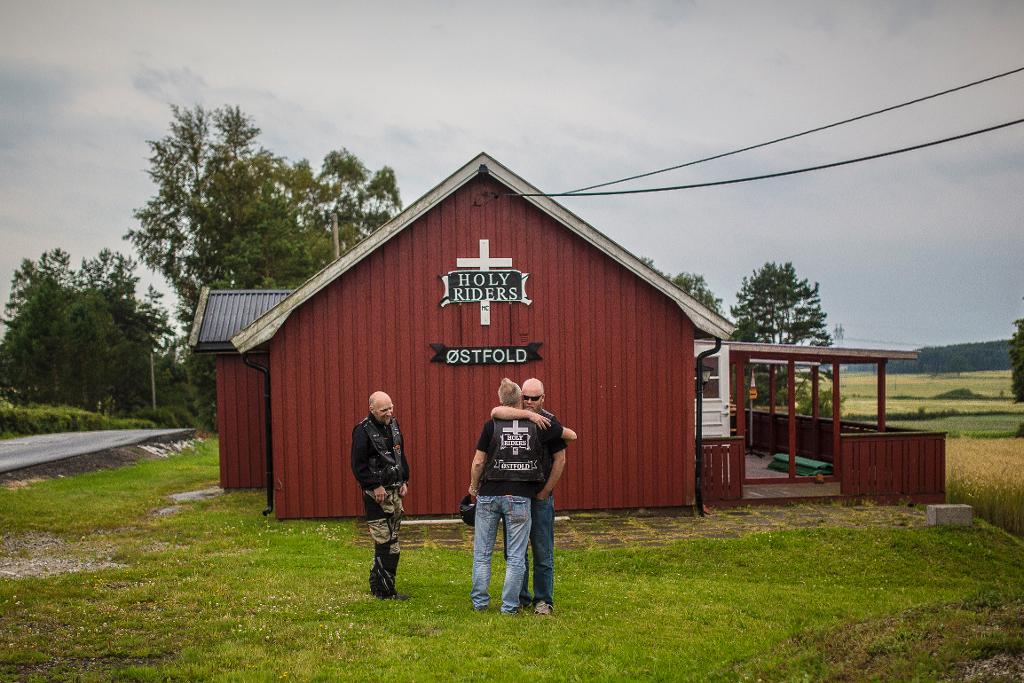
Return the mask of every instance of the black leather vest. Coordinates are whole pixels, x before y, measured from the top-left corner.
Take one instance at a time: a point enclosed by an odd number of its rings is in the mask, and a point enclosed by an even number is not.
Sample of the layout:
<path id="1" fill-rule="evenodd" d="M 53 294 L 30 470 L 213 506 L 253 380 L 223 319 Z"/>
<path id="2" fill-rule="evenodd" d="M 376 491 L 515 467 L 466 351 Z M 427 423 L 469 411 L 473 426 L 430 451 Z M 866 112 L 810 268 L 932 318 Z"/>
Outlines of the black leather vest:
<path id="1" fill-rule="evenodd" d="M 399 484 L 404 481 L 402 464 L 403 448 L 403 440 L 397 420 L 393 417 L 390 424 L 392 446 L 389 450 L 386 440 L 368 415 L 361 424 L 374 450 L 368 460 L 369 469 L 374 476 L 380 479 L 382 485 L 386 487 Z"/>
<path id="2" fill-rule="evenodd" d="M 507 481 L 542 482 L 546 479 L 541 460 L 545 448 L 540 442 L 538 429 L 534 423 L 527 420 L 516 420 L 512 421 L 493 419 L 494 426 L 483 477 L 487 481 Z"/>

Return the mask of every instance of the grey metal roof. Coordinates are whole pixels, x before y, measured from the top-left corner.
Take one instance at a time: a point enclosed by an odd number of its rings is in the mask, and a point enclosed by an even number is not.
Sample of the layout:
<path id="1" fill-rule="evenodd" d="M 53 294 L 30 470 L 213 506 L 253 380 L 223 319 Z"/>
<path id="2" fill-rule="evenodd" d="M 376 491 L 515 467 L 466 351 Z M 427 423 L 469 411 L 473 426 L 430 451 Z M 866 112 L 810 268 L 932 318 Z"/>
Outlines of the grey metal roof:
<path id="1" fill-rule="evenodd" d="M 204 290 L 196 314 L 190 345 L 195 353 L 237 352 L 236 347 L 231 343 L 230 338 L 289 295 L 292 290 Z"/>

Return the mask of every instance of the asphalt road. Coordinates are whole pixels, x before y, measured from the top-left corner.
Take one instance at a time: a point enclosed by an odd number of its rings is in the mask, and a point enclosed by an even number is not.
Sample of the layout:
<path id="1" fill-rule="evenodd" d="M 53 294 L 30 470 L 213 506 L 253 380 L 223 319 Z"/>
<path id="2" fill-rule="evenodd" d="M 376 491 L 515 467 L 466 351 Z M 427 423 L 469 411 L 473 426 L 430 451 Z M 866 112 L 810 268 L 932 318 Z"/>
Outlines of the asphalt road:
<path id="1" fill-rule="evenodd" d="M 139 429 L 137 430 L 114 430 L 79 432 L 38 435 L 5 440 L 0 440 L 0 473 L 16 470 L 35 465 L 98 452 L 113 448 L 128 446 L 151 442 L 174 441 L 189 438 L 194 431 L 190 429 Z"/>

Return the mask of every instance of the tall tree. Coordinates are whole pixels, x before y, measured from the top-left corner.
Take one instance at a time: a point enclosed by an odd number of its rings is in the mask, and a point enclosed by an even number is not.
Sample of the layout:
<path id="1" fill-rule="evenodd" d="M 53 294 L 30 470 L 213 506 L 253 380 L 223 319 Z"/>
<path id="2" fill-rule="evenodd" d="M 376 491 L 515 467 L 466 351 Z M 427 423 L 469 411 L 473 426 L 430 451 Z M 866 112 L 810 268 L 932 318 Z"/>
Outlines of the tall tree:
<path id="1" fill-rule="evenodd" d="M 178 318 L 186 329 L 191 322 L 201 287 L 251 288 L 295 287 L 333 259 L 331 215 L 337 212 L 346 249 L 394 215 L 402 206 L 393 171 L 386 167 L 372 174 L 353 154 L 344 150 L 328 153 L 320 173 L 315 176 L 305 159 L 292 164 L 259 145 L 260 129 L 238 107 L 225 107 L 210 111 L 198 106 L 193 109 L 173 107 L 170 131 L 163 139 L 149 142 L 151 153 L 149 174 L 157 190 L 145 205 L 134 212 L 140 226 L 126 233 L 145 264 L 164 275 L 179 297 Z"/>
<path id="2" fill-rule="evenodd" d="M 1011 361 L 1012 381 L 1012 390 L 1015 402 L 1024 402 L 1024 318 L 1015 320 L 1016 330 L 1010 341 L 1009 352 Z"/>
<path id="3" fill-rule="evenodd" d="M 10 296 L 5 308 L 6 332 L 0 346 L 0 383 L 7 398 L 15 401 L 57 403 L 70 391 L 69 367 L 72 354 L 70 321 L 68 313 L 73 278 L 69 255 L 61 250 L 57 249 L 42 255 L 38 263 L 25 258 L 12 279 Z"/>
<path id="4" fill-rule="evenodd" d="M 666 274 L 655 266 L 653 259 L 646 257 L 640 257 L 640 260 L 659 274 L 669 280 L 682 289 L 689 295 L 707 308 L 720 315 L 724 315 L 722 308 L 722 299 L 716 297 L 705 280 L 704 276 L 696 273 L 681 272 L 674 276 Z"/>
<path id="5" fill-rule="evenodd" d="M 744 277 L 737 298 L 737 305 L 732 307 L 731 311 L 737 326 L 734 338 L 745 341 L 791 344 L 829 345 L 831 341 L 826 324 L 826 315 L 821 307 L 818 283 L 810 284 L 807 279 L 799 279 L 791 262 L 777 264 L 770 261 L 749 277 Z"/>
<path id="6" fill-rule="evenodd" d="M 137 263 L 127 257 L 104 250 L 93 260 L 84 260 L 78 272 L 69 267 L 69 255 L 58 248 L 43 254 L 37 263 L 26 259 L 12 279 L 12 292 L 5 309 L 6 334 L 0 346 L 0 384 L 10 399 L 18 402 L 63 404 L 107 412 L 122 412 L 145 405 L 149 398 L 149 353 L 168 341 L 167 315 L 159 304 L 159 294 L 152 290 L 141 300 L 134 294 L 138 279 L 133 273 Z"/>
<path id="7" fill-rule="evenodd" d="M 703 275 L 694 273 L 681 272 L 670 279 L 674 283 L 707 308 L 720 315 L 724 315 L 722 308 L 722 299 L 715 296 L 708 285 Z"/>
<path id="8" fill-rule="evenodd" d="M 394 171 L 387 166 L 373 173 L 352 153 L 345 149 L 327 153 L 317 180 L 319 196 L 313 215 L 319 225 L 330 225 L 333 215 L 337 215 L 343 251 L 358 242 L 387 221 L 402 207 Z"/>

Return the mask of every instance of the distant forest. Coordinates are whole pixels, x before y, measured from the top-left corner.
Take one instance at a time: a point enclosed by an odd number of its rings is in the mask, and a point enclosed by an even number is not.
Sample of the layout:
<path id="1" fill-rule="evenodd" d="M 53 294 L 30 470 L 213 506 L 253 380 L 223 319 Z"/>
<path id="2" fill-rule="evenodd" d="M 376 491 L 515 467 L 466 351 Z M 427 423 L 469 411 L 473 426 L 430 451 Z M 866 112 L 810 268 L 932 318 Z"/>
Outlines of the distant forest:
<path id="1" fill-rule="evenodd" d="M 919 350 L 919 358 L 915 361 L 903 360 L 887 362 L 886 371 L 891 374 L 926 374 L 953 373 L 990 370 L 1010 370 L 1009 347 L 1009 340 L 969 343 L 937 347 L 925 347 Z M 874 365 L 853 365 L 848 369 L 852 371 L 874 371 Z"/>

